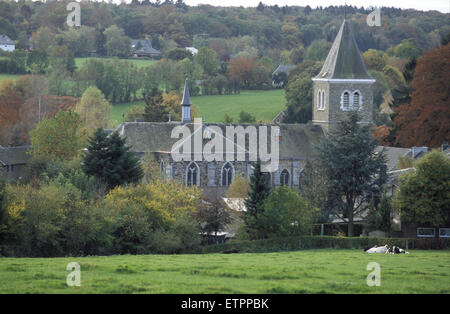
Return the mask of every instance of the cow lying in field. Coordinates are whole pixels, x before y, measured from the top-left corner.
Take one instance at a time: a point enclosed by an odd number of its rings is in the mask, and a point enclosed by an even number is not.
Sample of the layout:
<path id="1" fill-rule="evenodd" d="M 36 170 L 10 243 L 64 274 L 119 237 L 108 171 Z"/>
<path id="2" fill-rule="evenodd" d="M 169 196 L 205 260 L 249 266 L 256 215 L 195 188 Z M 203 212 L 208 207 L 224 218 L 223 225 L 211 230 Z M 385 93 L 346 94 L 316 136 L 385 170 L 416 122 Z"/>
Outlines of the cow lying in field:
<path id="1" fill-rule="evenodd" d="M 385 246 L 376 246 L 369 248 L 364 249 L 365 252 L 369 253 L 373 253 L 392 254 L 408 254 L 410 253 L 396 246 L 389 247 L 388 245 L 383 245 Z"/>

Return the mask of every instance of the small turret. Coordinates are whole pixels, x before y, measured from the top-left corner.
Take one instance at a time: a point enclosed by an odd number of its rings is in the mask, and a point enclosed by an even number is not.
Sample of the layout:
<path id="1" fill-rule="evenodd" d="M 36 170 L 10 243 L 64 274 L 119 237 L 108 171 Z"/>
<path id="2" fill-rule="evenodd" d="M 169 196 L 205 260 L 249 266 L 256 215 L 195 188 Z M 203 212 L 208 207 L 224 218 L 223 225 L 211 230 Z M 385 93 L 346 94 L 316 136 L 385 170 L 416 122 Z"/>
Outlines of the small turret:
<path id="1" fill-rule="evenodd" d="M 189 89 L 188 82 L 188 78 L 186 74 L 186 76 L 184 90 L 182 99 L 181 103 L 182 107 L 182 118 L 181 120 L 183 124 L 186 124 L 191 122 L 190 109 L 191 103 Z"/>

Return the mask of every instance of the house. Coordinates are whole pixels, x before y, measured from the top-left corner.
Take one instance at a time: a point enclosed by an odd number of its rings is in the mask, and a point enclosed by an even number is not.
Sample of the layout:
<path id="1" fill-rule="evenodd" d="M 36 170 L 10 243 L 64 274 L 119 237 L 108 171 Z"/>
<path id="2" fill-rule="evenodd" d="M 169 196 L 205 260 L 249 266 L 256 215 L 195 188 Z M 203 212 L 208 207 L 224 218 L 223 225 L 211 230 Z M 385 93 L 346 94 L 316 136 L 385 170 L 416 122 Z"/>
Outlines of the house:
<path id="1" fill-rule="evenodd" d="M 198 53 L 198 49 L 194 47 L 185 47 L 186 50 L 190 52 L 192 52 L 190 53 L 194 56 Z"/>
<path id="2" fill-rule="evenodd" d="M 0 146 L 0 177 L 9 180 L 20 180 L 23 174 L 23 170 L 29 158 L 28 151 L 31 147 L 30 146 L 4 147 Z"/>
<path id="3" fill-rule="evenodd" d="M 273 71 L 272 76 L 272 84 L 273 86 L 282 87 L 287 83 L 287 79 L 291 70 L 292 70 L 297 66 L 293 65 L 280 65 Z"/>
<path id="4" fill-rule="evenodd" d="M 6 35 L 0 35 L 0 49 L 4 51 L 8 51 L 10 52 L 15 50 L 15 42 L 12 40 Z"/>
<path id="5" fill-rule="evenodd" d="M 136 57 L 142 57 L 153 58 L 157 59 L 161 57 L 161 52 L 158 50 L 153 48 L 150 40 L 131 40 L 131 45 L 132 55 Z"/>

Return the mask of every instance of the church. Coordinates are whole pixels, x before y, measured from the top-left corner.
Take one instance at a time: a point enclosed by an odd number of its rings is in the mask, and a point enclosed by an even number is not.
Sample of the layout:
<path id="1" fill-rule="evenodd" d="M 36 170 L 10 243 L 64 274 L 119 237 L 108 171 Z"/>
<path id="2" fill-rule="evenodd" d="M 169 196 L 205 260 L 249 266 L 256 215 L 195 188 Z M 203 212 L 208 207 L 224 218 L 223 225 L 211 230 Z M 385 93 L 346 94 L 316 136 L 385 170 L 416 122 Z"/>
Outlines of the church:
<path id="1" fill-rule="evenodd" d="M 273 187 L 283 185 L 300 189 L 302 172 L 307 160 L 315 158 L 313 145 L 337 123 L 340 115 L 350 110 L 360 110 L 362 118 L 361 123 L 372 123 L 373 87 L 375 81 L 367 71 L 348 23 L 344 20 L 320 72 L 313 80 L 313 124 L 241 124 L 211 123 L 203 122 L 199 128 L 191 120 L 190 108 L 191 104 L 187 77 L 185 84 L 182 101 L 182 121 L 156 122 L 129 122 L 121 124 L 117 129 L 120 135 L 125 137 L 128 146 L 141 157 L 146 153 L 150 153 L 159 164 L 161 175 L 169 180 L 175 179 L 189 186 L 197 186 L 203 190 L 206 195 L 224 196 L 234 177 L 238 174 L 245 178 L 249 177 L 252 173 L 255 160 L 251 158 L 250 147 L 254 140 L 250 135 L 250 127 L 270 130 L 270 136 L 266 135 L 270 152 L 278 148 L 278 169 L 270 173 L 270 182 Z M 244 143 L 235 142 L 234 134 L 231 138 L 227 136 L 223 142 L 232 141 L 234 148 L 232 153 L 235 157 L 241 145 L 242 158 L 221 158 L 207 161 L 202 158 L 191 158 L 187 160 L 174 160 L 172 152 L 181 139 L 172 137 L 173 129 L 181 126 L 187 128 L 189 134 L 206 145 L 217 136 L 217 130 L 223 136 L 229 127 L 240 128 L 244 131 Z M 397 157 L 405 153 L 403 148 L 397 153 L 387 156 L 391 163 L 396 163 Z M 215 153 L 225 152 L 228 147 L 215 147 Z M 261 134 L 259 134 L 257 143 L 261 143 Z"/>

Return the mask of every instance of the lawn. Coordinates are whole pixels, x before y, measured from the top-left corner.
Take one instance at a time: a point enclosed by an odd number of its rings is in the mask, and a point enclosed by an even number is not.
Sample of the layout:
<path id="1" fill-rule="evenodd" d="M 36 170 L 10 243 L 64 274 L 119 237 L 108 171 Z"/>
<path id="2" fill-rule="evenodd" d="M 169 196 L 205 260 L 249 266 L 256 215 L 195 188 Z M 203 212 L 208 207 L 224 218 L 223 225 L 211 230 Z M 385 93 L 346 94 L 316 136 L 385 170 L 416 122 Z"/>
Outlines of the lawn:
<path id="1" fill-rule="evenodd" d="M 137 255 L 55 258 L 0 258 L 0 293 L 450 293 L 450 251 L 420 251 L 414 250 L 408 255 L 396 255 L 368 254 L 360 250 L 321 249 L 289 252 L 249 254 L 165 255 Z M 81 287 L 67 287 L 66 276 L 71 272 L 66 270 L 66 265 L 70 262 L 78 262 L 81 267 Z M 368 287 L 365 279 L 369 273 L 366 269 L 369 262 L 378 262 L 381 267 L 381 287 Z"/>
<path id="2" fill-rule="evenodd" d="M 139 59 L 120 59 L 120 61 L 129 61 L 133 63 L 139 67 L 139 68 L 144 67 L 148 65 L 152 64 L 156 62 L 155 60 Z M 78 69 L 82 67 L 82 66 L 87 60 L 92 59 L 100 59 L 98 58 L 89 57 L 87 58 L 75 58 L 75 63 Z"/>
<path id="3" fill-rule="evenodd" d="M 224 115 L 227 114 L 233 118 L 237 123 L 240 111 L 245 111 L 250 113 L 260 120 L 271 121 L 280 111 L 285 109 L 285 103 L 284 90 L 278 88 L 277 90 L 261 91 L 242 91 L 237 95 L 196 96 L 191 98 L 191 102 L 199 108 L 200 115 L 205 117 L 206 122 L 219 122 L 223 121 Z M 110 120 L 122 123 L 122 114 L 134 106 L 145 106 L 143 101 L 126 103 L 114 104 L 110 114 Z"/>
<path id="4" fill-rule="evenodd" d="M 16 79 L 21 75 L 7 74 L 0 74 L 0 82 L 6 79 Z"/>

